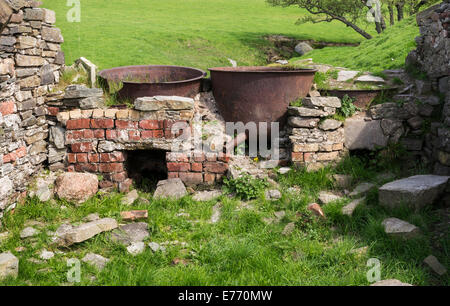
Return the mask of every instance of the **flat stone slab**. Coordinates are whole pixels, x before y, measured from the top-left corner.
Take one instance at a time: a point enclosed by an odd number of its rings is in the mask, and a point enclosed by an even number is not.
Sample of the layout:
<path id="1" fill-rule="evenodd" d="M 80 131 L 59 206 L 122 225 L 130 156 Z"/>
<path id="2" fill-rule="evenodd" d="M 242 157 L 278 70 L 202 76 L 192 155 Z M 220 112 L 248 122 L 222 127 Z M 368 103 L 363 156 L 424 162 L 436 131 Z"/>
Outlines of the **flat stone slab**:
<path id="1" fill-rule="evenodd" d="M 18 276 L 19 268 L 19 262 L 18 258 L 14 256 L 11 252 L 0 253 L 0 280 L 1 280 L 7 277 L 11 276 L 15 278 Z"/>
<path id="2" fill-rule="evenodd" d="M 340 82 L 344 82 L 352 79 L 356 77 L 357 74 L 358 76 L 359 71 L 339 71 L 337 81 Z"/>
<path id="3" fill-rule="evenodd" d="M 320 192 L 318 198 L 318 202 L 322 204 L 328 204 L 328 203 L 342 199 L 341 197 L 330 192 L 325 191 L 321 191 L 323 192 Z"/>
<path id="4" fill-rule="evenodd" d="M 360 82 L 377 83 L 385 83 L 385 80 L 383 78 L 371 75 L 364 75 L 359 77 L 354 81 L 356 82 Z"/>
<path id="5" fill-rule="evenodd" d="M 152 97 L 143 97 L 135 99 L 134 105 L 136 110 L 145 111 L 156 111 L 164 109 L 179 110 L 192 110 L 194 107 L 194 100 L 190 98 L 174 96 L 156 96 Z"/>
<path id="6" fill-rule="evenodd" d="M 424 263 L 430 267 L 434 272 L 441 276 L 447 273 L 447 271 L 446 267 L 441 264 L 435 256 L 431 255 L 424 259 Z"/>
<path id="7" fill-rule="evenodd" d="M 59 238 L 59 244 L 66 246 L 69 246 L 73 244 L 82 242 L 87 240 L 103 232 L 112 230 L 118 227 L 117 221 L 111 218 L 102 219 L 86 223 L 68 230 L 63 234 Z"/>
<path id="8" fill-rule="evenodd" d="M 214 199 L 222 195 L 222 191 L 218 190 L 213 190 L 211 191 L 202 191 L 198 192 L 193 196 L 193 200 L 198 201 L 209 201 Z"/>
<path id="9" fill-rule="evenodd" d="M 344 127 L 345 133 L 345 147 L 350 150 L 365 149 L 369 150 L 373 150 L 378 147 L 385 147 L 388 143 L 388 136 L 384 135 L 383 131 L 381 127 L 380 120 L 365 121 L 364 118 L 350 118 L 345 121 Z"/>
<path id="10" fill-rule="evenodd" d="M 396 279 L 389 279 L 387 280 L 382 280 L 370 285 L 371 286 L 413 286 L 413 285 L 406 283 L 404 283 Z"/>
<path id="11" fill-rule="evenodd" d="M 342 213 L 345 215 L 352 216 L 354 211 L 360 204 L 364 202 L 366 198 L 364 198 L 366 197 L 354 200 L 350 203 L 342 208 Z"/>
<path id="12" fill-rule="evenodd" d="M 385 233 L 391 236 L 406 239 L 417 237 L 420 233 L 420 229 L 414 225 L 411 224 L 405 221 L 401 220 L 397 218 L 387 218 L 381 223 L 384 227 L 385 231 Z"/>
<path id="13" fill-rule="evenodd" d="M 136 242 L 140 242 L 144 240 L 150 236 L 148 229 L 148 224 L 143 222 L 135 223 L 128 224 L 121 226 L 116 230 L 112 231 L 111 238 L 114 242 L 122 243 L 124 246 L 128 246 Z"/>
<path id="14" fill-rule="evenodd" d="M 361 183 L 355 187 L 355 189 L 348 195 L 351 197 L 355 197 L 367 194 L 371 189 L 375 187 L 375 185 L 371 183 L 365 182 L 363 183 Z"/>
<path id="15" fill-rule="evenodd" d="M 87 253 L 82 259 L 83 262 L 87 263 L 96 267 L 97 269 L 102 270 L 106 265 L 109 261 L 110 260 L 100 255 L 93 253 Z"/>
<path id="16" fill-rule="evenodd" d="M 183 183 L 180 178 L 174 178 L 172 179 L 164 180 L 158 182 L 157 187 L 153 196 L 155 199 L 164 198 L 172 198 L 179 199 L 188 194 L 184 184 Z"/>
<path id="17" fill-rule="evenodd" d="M 380 205 L 390 208 L 394 208 L 405 204 L 418 209 L 431 204 L 441 195 L 444 193 L 447 183 L 450 178 L 449 176 L 427 175 L 417 175 L 410 177 L 394 181 L 383 185 L 379 190 L 379 201 Z"/>

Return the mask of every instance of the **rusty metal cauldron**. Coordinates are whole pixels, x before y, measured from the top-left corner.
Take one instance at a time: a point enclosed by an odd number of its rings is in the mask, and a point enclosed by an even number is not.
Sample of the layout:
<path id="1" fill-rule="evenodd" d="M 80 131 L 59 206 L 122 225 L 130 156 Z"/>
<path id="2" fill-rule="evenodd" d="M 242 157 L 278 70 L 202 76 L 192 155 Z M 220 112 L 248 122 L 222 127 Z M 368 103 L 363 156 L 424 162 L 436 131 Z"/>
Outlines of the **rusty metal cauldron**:
<path id="1" fill-rule="evenodd" d="M 227 122 L 242 122 L 245 124 L 249 122 L 266 122 L 270 125 L 273 122 L 280 122 L 280 130 L 285 125 L 287 117 L 287 109 L 290 103 L 306 96 L 310 90 L 317 70 L 309 69 L 297 69 L 278 67 L 254 67 L 222 67 L 209 69 L 211 74 L 213 93 L 216 100 L 217 106 L 221 114 Z"/>
<path id="2" fill-rule="evenodd" d="M 207 72 L 195 68 L 175 66 L 149 65 L 151 66 L 130 66 L 118 67 L 101 71 L 99 72 L 100 82 L 109 91 L 108 82 L 123 83 L 123 87 L 119 90 L 118 95 L 119 99 L 128 99 L 133 100 L 139 97 L 150 96 L 179 96 L 192 98 L 201 91 L 202 81 Z"/>

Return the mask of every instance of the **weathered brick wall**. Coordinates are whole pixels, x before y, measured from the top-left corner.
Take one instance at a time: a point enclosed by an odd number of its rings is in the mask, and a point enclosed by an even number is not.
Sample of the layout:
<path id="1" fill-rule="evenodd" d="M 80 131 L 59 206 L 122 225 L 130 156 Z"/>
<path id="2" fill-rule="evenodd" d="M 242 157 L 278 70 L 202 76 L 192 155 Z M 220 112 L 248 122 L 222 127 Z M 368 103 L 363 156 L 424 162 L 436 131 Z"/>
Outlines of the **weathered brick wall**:
<path id="1" fill-rule="evenodd" d="M 73 109 L 69 111 L 59 112 L 56 116 L 60 125 L 59 128 L 64 129 L 64 143 L 67 150 L 64 161 L 65 167 L 68 171 L 100 173 L 105 180 L 102 184 L 116 186 L 123 190 L 130 185 L 130 181 L 126 166 L 127 156 L 127 151 L 144 150 L 161 150 L 166 151 L 166 162 L 169 178 L 178 177 L 188 185 L 211 184 L 219 180 L 227 172 L 229 158 L 221 153 L 213 153 L 195 152 L 192 143 L 191 131 L 194 114 L 194 100 L 178 97 L 158 97 L 156 98 L 139 98 L 135 103 L 135 109 L 104 108 L 100 109 Z M 183 149 L 179 151 L 173 149 L 178 149 L 181 144 Z"/>
<path id="2" fill-rule="evenodd" d="M 61 51 L 60 45 L 63 41 L 60 31 L 53 27 L 55 20 L 55 12 L 39 8 L 38 2 L 21 0 L 0 0 L 1 11 L 0 16 L 0 114 L 0 212 L 12 204 L 21 192 L 25 190 L 28 179 L 47 161 L 47 150 L 48 126 L 46 118 L 45 96 L 59 80 L 61 66 L 64 64 L 64 55 Z"/>

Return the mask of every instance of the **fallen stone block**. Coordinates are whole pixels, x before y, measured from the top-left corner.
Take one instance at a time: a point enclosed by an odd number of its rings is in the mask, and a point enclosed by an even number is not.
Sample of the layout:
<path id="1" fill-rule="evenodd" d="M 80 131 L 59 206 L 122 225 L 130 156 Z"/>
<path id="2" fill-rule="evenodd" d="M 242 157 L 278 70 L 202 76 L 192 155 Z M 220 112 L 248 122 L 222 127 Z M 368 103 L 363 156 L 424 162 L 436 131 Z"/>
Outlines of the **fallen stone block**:
<path id="1" fill-rule="evenodd" d="M 85 241 L 103 232 L 110 231 L 118 227 L 117 221 L 111 218 L 102 219 L 86 223 L 68 230 L 67 232 L 60 236 L 58 240 L 58 244 L 64 246 L 68 246 Z"/>
<path id="2" fill-rule="evenodd" d="M 0 280 L 1 280 L 7 277 L 11 276 L 15 279 L 18 275 L 19 269 L 19 262 L 18 258 L 14 256 L 11 252 L 0 253 Z"/>
<path id="3" fill-rule="evenodd" d="M 342 213 L 345 215 L 352 216 L 352 215 L 354 211 L 360 204 L 364 202 L 366 198 L 364 198 L 366 197 L 354 200 L 350 203 L 342 208 Z"/>
<path id="4" fill-rule="evenodd" d="M 155 199 L 164 198 L 172 198 L 179 199 L 188 194 L 184 184 L 183 183 L 180 178 L 172 178 L 174 179 L 163 180 L 158 182 L 157 187 L 153 196 Z"/>
<path id="5" fill-rule="evenodd" d="M 379 189 L 379 204 L 388 208 L 395 208 L 402 205 L 407 205 L 416 209 L 418 209 L 431 204 L 436 200 L 444 193 L 447 183 L 450 178 L 449 176 L 427 175 L 418 175 L 391 182 L 384 185 Z"/>
<path id="6" fill-rule="evenodd" d="M 147 219 L 148 217 L 148 211 L 146 210 L 135 210 L 131 211 L 124 211 L 120 213 L 123 221 L 133 221 L 141 219 Z"/>
<path id="7" fill-rule="evenodd" d="M 93 253 L 87 253 L 82 259 L 82 261 L 91 265 L 95 266 L 98 270 L 102 270 L 106 265 L 109 261 L 110 260 L 100 255 Z"/>
<path id="8" fill-rule="evenodd" d="M 434 272 L 441 276 L 447 273 L 447 271 L 446 267 L 441 264 L 435 256 L 431 255 L 424 259 L 424 263 L 430 267 Z"/>
<path id="9" fill-rule="evenodd" d="M 414 238 L 420 235 L 420 229 L 414 225 L 411 224 L 405 221 L 401 220 L 397 218 L 386 218 L 382 223 L 383 227 L 384 225 L 385 233 L 391 236 L 406 239 Z"/>
<path id="10" fill-rule="evenodd" d="M 119 243 L 125 246 L 128 246 L 135 242 L 139 242 L 144 240 L 150 236 L 148 229 L 148 224 L 143 222 L 138 223 L 133 223 L 120 226 L 117 230 L 115 230 L 111 233 L 111 237 L 112 241 Z"/>

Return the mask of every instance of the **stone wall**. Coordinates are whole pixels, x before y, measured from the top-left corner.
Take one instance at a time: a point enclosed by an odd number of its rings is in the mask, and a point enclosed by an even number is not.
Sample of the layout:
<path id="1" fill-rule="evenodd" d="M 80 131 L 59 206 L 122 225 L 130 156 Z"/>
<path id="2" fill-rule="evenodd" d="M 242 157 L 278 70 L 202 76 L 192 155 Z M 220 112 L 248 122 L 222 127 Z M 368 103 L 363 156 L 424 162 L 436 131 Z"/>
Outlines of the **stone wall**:
<path id="1" fill-rule="evenodd" d="M 417 22 L 420 28 L 420 36 L 416 38 L 417 49 L 411 52 L 407 59 L 407 65 L 415 65 L 428 76 L 432 89 L 440 93 L 443 106 L 440 108 L 441 116 L 441 120 L 432 124 L 431 132 L 425 139 L 429 145 L 434 163 L 434 172 L 438 174 L 450 175 L 450 0 L 446 0 L 441 3 L 433 6 L 422 12 L 417 15 Z"/>
<path id="2" fill-rule="evenodd" d="M 61 51 L 60 45 L 63 41 L 60 31 L 53 27 L 55 20 L 55 13 L 49 10 L 38 8 L 38 2 L 21 0 L 0 0 L 0 90 L 0 213 L 16 200 L 26 188 L 29 177 L 42 167 L 47 160 L 47 149 L 48 127 L 46 117 L 45 96 L 59 80 L 61 67 L 64 63 L 64 55 Z"/>
<path id="3" fill-rule="evenodd" d="M 288 110 L 289 117 L 288 120 L 288 133 L 291 145 L 291 156 L 292 162 L 299 165 L 303 165 L 312 170 L 317 168 L 332 161 L 339 160 L 344 152 L 344 130 L 342 127 L 342 122 L 328 118 L 336 113 L 336 110 L 341 107 L 341 102 L 339 98 L 335 97 L 310 97 L 302 100 L 302 107 L 297 107 L 291 106 Z"/>

